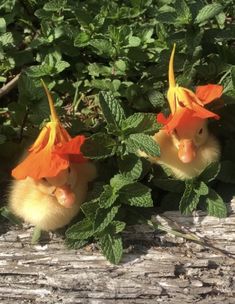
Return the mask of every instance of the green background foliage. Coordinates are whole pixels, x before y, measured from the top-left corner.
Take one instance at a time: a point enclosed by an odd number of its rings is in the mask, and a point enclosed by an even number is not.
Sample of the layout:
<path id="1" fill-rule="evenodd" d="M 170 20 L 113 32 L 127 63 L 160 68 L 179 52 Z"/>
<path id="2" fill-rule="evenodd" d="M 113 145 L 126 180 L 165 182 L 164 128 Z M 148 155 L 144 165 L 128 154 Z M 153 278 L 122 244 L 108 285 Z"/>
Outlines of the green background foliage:
<path id="1" fill-rule="evenodd" d="M 125 1 L 107 0 L 87 0 L 83 1 L 67 0 L 38 1 L 32 0 L 0 0 L 0 81 L 3 86 L 21 72 L 18 86 L 0 99 L 0 182 L 3 206 L 6 201 L 4 193 L 10 179 L 10 171 L 23 151 L 36 137 L 41 127 L 49 117 L 48 103 L 39 79 L 43 78 L 52 92 L 57 110 L 71 135 L 84 134 L 89 138 L 83 147 L 84 154 L 96 162 L 100 172 L 87 201 L 82 207 L 79 221 L 68 229 L 66 234 L 68 244 L 77 247 L 82 246 L 92 239 L 97 241 L 104 255 L 113 263 L 118 263 L 122 255 L 122 244 L 121 233 L 126 225 L 140 222 L 137 213 L 142 215 L 153 207 L 163 210 L 180 208 L 182 213 L 188 214 L 198 207 L 207 210 L 209 214 L 221 217 L 227 216 L 224 201 L 231 199 L 224 194 L 224 189 L 232 188 L 235 181 L 235 143 L 234 139 L 235 127 L 235 45 L 234 0 L 213 1 L 195 0 L 129 0 Z M 161 127 L 156 123 L 155 116 L 159 111 L 169 112 L 166 100 L 168 62 L 173 43 L 177 43 L 177 51 L 175 61 L 175 71 L 178 83 L 192 89 L 197 85 L 211 83 L 219 83 L 224 86 L 223 103 L 217 102 L 211 108 L 222 116 L 220 122 L 211 122 L 211 128 L 221 141 L 223 149 L 221 163 L 211 165 L 196 179 L 184 182 L 173 179 L 163 170 L 150 164 L 137 156 L 138 148 L 153 156 L 159 155 L 159 148 L 151 137 Z"/>

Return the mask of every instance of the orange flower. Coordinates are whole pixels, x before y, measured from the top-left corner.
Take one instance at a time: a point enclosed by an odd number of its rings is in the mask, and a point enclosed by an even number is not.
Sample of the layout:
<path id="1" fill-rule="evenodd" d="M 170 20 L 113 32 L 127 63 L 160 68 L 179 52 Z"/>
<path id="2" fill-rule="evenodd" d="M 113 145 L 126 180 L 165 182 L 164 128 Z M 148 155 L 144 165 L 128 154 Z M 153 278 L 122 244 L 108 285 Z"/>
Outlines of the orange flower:
<path id="1" fill-rule="evenodd" d="M 166 120 L 161 112 L 157 117 L 157 121 L 161 123 L 165 124 L 165 128 L 168 132 L 172 132 L 174 128 L 176 128 L 180 122 L 183 117 L 185 122 L 187 121 L 186 117 L 188 114 L 189 120 L 192 116 L 204 119 L 211 118 L 219 119 L 218 115 L 204 108 L 204 106 L 209 103 L 218 98 L 222 95 L 223 87 L 220 85 L 209 84 L 204 86 L 198 86 L 195 93 L 188 89 L 177 85 L 175 81 L 173 64 L 174 60 L 175 48 L 175 44 L 174 44 L 169 63 L 169 69 L 168 73 L 169 79 L 169 88 L 167 94 L 167 98 L 170 106 L 171 114 Z"/>
<path id="2" fill-rule="evenodd" d="M 58 175 L 61 170 L 66 170 L 69 166 L 70 162 L 85 162 L 86 160 L 80 151 L 81 146 L 85 140 L 83 134 L 72 139 L 66 130 L 62 126 L 56 113 L 51 95 L 43 81 L 42 82 L 48 98 L 51 114 L 51 120 L 44 127 L 40 133 L 34 144 L 30 147 L 28 156 L 15 168 L 12 171 L 12 176 L 18 179 L 23 179 L 29 176 L 36 180 L 46 177 L 54 177 Z"/>

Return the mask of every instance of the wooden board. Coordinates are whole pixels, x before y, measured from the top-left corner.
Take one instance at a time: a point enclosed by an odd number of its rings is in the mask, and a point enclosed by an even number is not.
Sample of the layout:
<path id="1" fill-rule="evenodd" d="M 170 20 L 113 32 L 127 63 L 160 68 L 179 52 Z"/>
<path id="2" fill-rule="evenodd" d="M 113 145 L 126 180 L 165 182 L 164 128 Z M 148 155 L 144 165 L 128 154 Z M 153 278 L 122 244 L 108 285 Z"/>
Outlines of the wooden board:
<path id="1" fill-rule="evenodd" d="M 199 303 L 223 304 L 235 303 L 235 260 L 221 253 L 183 239 L 159 232 L 153 231 L 148 227 L 140 226 L 131 228 L 124 233 L 125 247 L 125 253 L 122 263 L 118 266 L 112 265 L 105 260 L 93 244 L 81 250 L 71 250 L 67 249 L 61 236 L 57 234 L 49 234 L 49 239 L 38 245 L 30 245 L 32 228 L 26 226 L 22 228 L 1 226 L 2 232 L 0 238 L 0 304 L 25 303 L 61 303 L 65 304 L 76 303 L 108 304 L 115 303 L 119 304 L 140 303 L 172 303 L 176 304 Z M 231 202 L 230 216 L 225 219 L 218 219 L 206 216 L 201 213 L 194 216 L 183 217 L 177 212 L 167 212 L 157 219 L 167 226 L 166 218 L 185 226 L 202 236 L 206 237 L 217 247 L 226 250 L 235 255 L 235 202 Z"/>

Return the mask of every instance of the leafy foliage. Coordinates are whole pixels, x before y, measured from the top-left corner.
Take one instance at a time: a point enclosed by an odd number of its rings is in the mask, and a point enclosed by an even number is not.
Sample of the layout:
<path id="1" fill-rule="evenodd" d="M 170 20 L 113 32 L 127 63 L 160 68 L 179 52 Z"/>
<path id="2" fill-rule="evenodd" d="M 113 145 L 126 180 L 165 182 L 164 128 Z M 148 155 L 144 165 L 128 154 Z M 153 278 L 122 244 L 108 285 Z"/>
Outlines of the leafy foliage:
<path id="1" fill-rule="evenodd" d="M 5 189 L 11 170 L 20 154 L 35 138 L 39 129 L 48 118 L 49 112 L 47 101 L 40 83 L 40 78 L 44 79 L 54 94 L 57 110 L 72 135 L 82 133 L 88 137 L 82 148 L 84 154 L 95 161 L 100 171 L 88 201 L 83 204 L 80 220 L 68 229 L 66 233 L 68 243 L 72 246 L 80 247 L 92 239 L 96 240 L 105 256 L 113 263 L 118 263 L 123 255 L 121 233 L 131 220 L 131 212 L 140 216 L 142 210 L 153 206 L 153 202 L 162 209 L 180 208 L 182 213 L 187 214 L 199 207 L 207 210 L 210 215 L 221 217 L 226 216 L 226 209 L 222 197 L 218 190 L 223 183 L 235 184 L 234 169 L 235 99 L 234 4 L 232 0 L 215 1 L 173 0 L 148 0 L 108 1 L 42 0 L 38 1 L 28 0 L 21 1 L 0 1 L 0 84 L 4 86 L 19 73 L 18 90 L 15 88 L 7 94 L 1 95 L 0 116 L 0 190 Z M 175 70 L 178 83 L 188 87 L 209 83 L 221 83 L 224 87 L 223 108 L 219 102 L 215 106 L 221 117 L 220 123 L 216 122 L 211 124 L 212 130 L 220 140 L 223 148 L 221 164 L 211 164 L 195 180 L 179 181 L 172 178 L 168 170 L 152 167 L 146 160 L 139 157 L 139 149 L 156 158 L 161 152 L 151 136 L 161 128 L 156 122 L 156 114 L 160 111 L 167 113 L 168 107 L 165 101 L 167 86 L 167 68 L 172 44 L 176 42 L 178 51 L 175 60 Z"/>

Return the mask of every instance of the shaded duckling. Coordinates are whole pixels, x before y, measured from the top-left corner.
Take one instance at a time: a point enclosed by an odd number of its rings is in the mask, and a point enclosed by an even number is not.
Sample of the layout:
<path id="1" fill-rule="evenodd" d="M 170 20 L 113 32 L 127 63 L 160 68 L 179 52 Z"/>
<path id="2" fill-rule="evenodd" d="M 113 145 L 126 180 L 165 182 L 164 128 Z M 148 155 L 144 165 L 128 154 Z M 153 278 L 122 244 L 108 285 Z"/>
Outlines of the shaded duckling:
<path id="1" fill-rule="evenodd" d="M 26 222 L 35 225 L 36 227 L 46 231 L 58 229 L 66 225 L 78 214 L 81 203 L 85 200 L 88 187 L 88 182 L 92 181 L 96 176 L 96 169 L 93 163 L 87 162 L 80 164 L 70 164 L 69 168 L 60 172 L 57 177 L 44 178 L 39 180 L 35 180 L 30 177 L 20 180 L 14 180 L 12 184 L 9 196 L 9 208 L 14 214 L 22 219 Z"/>

